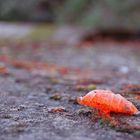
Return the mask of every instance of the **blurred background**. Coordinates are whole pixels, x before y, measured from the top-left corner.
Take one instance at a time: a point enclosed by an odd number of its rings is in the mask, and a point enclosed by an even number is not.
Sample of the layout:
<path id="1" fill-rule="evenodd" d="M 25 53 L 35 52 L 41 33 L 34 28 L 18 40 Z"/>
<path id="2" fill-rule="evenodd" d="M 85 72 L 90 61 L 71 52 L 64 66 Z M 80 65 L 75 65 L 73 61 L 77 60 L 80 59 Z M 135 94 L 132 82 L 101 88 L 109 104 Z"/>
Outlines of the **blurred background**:
<path id="1" fill-rule="evenodd" d="M 121 37 L 128 36 L 132 35 L 135 39 L 140 36 L 140 1 L 138 0 L 80 0 L 24 0 L 0 0 L 0 22 L 1 20 L 0 29 L 0 36 L 7 36 L 11 33 L 11 36 L 16 35 L 16 30 L 22 33 L 28 31 L 26 34 L 30 32 L 31 36 L 29 37 L 38 38 L 39 35 L 46 36 L 54 31 L 51 25 L 59 27 L 64 27 L 60 29 L 62 30 L 57 31 L 57 35 L 54 35 L 54 39 L 61 40 L 67 36 L 67 38 L 71 37 L 73 33 L 77 35 L 74 36 L 75 39 L 72 38 L 70 42 L 74 41 L 78 38 L 92 38 L 93 36 L 101 33 L 105 37 L 107 33 L 111 36 L 117 36 Z M 33 25 L 34 23 L 41 24 L 43 23 L 43 26 L 34 28 L 37 32 L 33 30 L 29 31 L 29 28 L 22 28 L 18 29 L 12 26 L 7 28 L 7 24 L 5 27 L 6 22 L 15 22 L 30 23 Z M 49 25 L 49 31 L 48 28 L 48 23 Z M 47 28 L 46 26 L 47 23 Z M 19 32 L 18 35 L 19 37 Z"/>
<path id="2" fill-rule="evenodd" d="M 75 24 L 87 26 L 94 26 L 100 28 L 110 28 L 108 29 L 121 28 L 132 29 L 136 30 L 136 29 L 140 30 L 140 1 L 138 0 L 84 0 L 27 0 L 4 0 L 0 0 L 0 20 L 3 21 L 21 21 L 42 22 L 49 22 L 59 24 L 65 24 L 63 23 L 71 24 Z"/>

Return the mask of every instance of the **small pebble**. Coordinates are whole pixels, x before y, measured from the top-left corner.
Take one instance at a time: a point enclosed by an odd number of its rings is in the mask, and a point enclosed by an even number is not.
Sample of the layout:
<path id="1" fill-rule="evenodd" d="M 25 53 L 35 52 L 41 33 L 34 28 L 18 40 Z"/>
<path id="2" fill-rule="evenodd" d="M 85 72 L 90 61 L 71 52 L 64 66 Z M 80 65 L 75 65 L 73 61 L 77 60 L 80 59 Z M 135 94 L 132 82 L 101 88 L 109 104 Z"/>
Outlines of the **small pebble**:
<path id="1" fill-rule="evenodd" d="M 125 74 L 129 72 L 129 68 L 126 66 L 122 66 L 122 68 L 121 66 L 119 70 L 120 72 Z"/>
<path id="2" fill-rule="evenodd" d="M 92 112 L 88 109 L 80 109 L 76 112 L 80 115 L 82 115 L 89 116 L 91 113 Z"/>
<path id="3" fill-rule="evenodd" d="M 26 108 L 28 107 L 24 105 L 20 105 L 17 109 L 19 111 L 21 111 L 25 109 Z"/>
<path id="4" fill-rule="evenodd" d="M 52 107 L 48 108 L 48 111 L 54 113 L 62 112 L 66 112 L 66 109 L 64 107 L 60 106 L 58 107 Z"/>
<path id="5" fill-rule="evenodd" d="M 58 101 L 56 100 L 61 100 L 62 97 L 60 95 L 56 94 L 52 96 L 49 98 L 54 100 Z"/>

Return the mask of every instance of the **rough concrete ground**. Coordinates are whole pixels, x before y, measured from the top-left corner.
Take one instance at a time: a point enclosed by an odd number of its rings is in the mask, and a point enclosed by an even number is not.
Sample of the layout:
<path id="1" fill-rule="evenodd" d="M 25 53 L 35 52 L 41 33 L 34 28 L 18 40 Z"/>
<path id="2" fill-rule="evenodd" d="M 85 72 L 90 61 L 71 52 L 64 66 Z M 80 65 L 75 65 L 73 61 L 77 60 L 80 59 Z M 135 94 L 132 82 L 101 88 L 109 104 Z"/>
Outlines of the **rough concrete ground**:
<path id="1" fill-rule="evenodd" d="M 0 59 L 2 64 L 6 69 L 6 73 L 1 72 L 0 79 L 0 140 L 24 140 L 28 139 L 33 140 L 77 140 L 102 140 L 106 139 L 110 140 L 114 139 L 121 140 L 127 139 L 128 140 L 138 140 L 140 137 L 140 117 L 130 116 L 119 114 L 111 114 L 120 122 L 119 127 L 112 126 L 108 121 L 96 116 L 95 112 L 91 112 L 89 108 L 77 104 L 75 100 L 78 96 L 83 95 L 93 88 L 87 85 L 94 85 L 94 88 L 110 89 L 118 93 L 120 93 L 135 104 L 140 111 L 140 99 L 138 94 L 130 93 L 124 93 L 121 89 L 126 85 L 140 85 L 140 47 L 138 42 L 114 43 L 116 42 L 96 42 L 90 47 L 79 47 L 50 45 L 46 42 L 40 42 L 42 43 L 11 44 L 11 43 L 4 45 L 1 44 L 0 49 Z M 44 66 L 36 64 L 36 62 L 42 62 Z M 59 67 L 65 67 L 65 69 L 60 71 Z M 18 60 L 18 64 L 14 64 L 14 60 Z M 34 66 L 29 67 L 34 62 L 35 62 Z M 27 68 L 27 62 L 30 62 Z M 55 67 L 54 67 L 50 64 L 55 64 Z M 55 108 L 59 107 L 59 111 Z M 26 62 L 26 63 L 22 64 L 22 62 Z"/>

